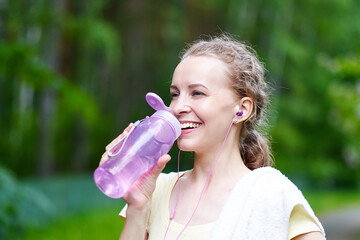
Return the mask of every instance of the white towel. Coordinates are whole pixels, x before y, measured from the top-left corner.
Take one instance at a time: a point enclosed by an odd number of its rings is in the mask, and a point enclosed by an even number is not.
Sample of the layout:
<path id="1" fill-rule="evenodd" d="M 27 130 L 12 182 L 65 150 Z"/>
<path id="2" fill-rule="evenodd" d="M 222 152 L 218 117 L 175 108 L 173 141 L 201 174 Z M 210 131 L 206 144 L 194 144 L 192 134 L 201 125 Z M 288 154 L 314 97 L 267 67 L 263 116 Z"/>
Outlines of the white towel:
<path id="1" fill-rule="evenodd" d="M 239 181 L 230 195 L 210 235 L 210 240 L 268 240 L 286 240 L 288 234 L 290 214 L 296 205 L 301 204 L 304 208 L 315 221 L 325 236 L 323 228 L 321 224 L 301 192 L 292 182 L 279 171 L 270 167 L 262 167 L 254 170 L 250 173 L 246 175 Z"/>

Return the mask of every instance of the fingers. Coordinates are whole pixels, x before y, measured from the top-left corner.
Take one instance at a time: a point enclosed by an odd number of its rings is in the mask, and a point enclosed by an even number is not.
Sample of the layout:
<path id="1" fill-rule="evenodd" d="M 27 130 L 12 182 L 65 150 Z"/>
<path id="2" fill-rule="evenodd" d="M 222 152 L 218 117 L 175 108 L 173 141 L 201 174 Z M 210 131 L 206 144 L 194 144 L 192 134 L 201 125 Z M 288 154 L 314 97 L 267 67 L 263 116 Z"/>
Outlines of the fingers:
<path id="1" fill-rule="evenodd" d="M 99 166 L 104 163 L 104 162 L 108 160 L 108 157 L 107 152 L 104 152 L 100 160 L 99 165 Z"/>
<path id="2" fill-rule="evenodd" d="M 156 165 L 150 170 L 139 178 L 124 195 L 123 198 L 129 205 L 133 203 L 133 206 L 145 206 L 151 197 L 154 191 L 156 184 L 157 178 L 171 158 L 168 154 L 164 154 L 166 155 L 161 156 L 158 161 Z"/>
<path id="3" fill-rule="evenodd" d="M 161 156 L 158 161 L 156 165 L 150 170 L 150 174 L 156 179 L 161 172 L 162 172 L 166 165 L 171 159 L 170 155 L 166 154 L 162 156 Z"/>
<path id="4" fill-rule="evenodd" d="M 107 150 L 108 151 L 110 149 L 126 136 L 130 131 L 132 128 L 134 124 L 132 123 L 130 123 L 119 136 L 115 138 L 112 142 L 105 147 L 105 151 L 106 150 L 103 154 L 100 160 L 99 165 L 103 164 L 104 162 L 108 160 Z"/>
<path id="5" fill-rule="evenodd" d="M 132 128 L 134 124 L 132 123 L 131 123 L 125 128 L 124 132 L 125 131 L 129 132 Z"/>
<path id="6" fill-rule="evenodd" d="M 130 123 L 121 134 L 117 137 L 109 144 L 105 147 L 106 151 L 107 151 L 112 147 L 115 145 L 123 138 L 129 133 L 132 128 L 134 124 L 132 123 Z"/>

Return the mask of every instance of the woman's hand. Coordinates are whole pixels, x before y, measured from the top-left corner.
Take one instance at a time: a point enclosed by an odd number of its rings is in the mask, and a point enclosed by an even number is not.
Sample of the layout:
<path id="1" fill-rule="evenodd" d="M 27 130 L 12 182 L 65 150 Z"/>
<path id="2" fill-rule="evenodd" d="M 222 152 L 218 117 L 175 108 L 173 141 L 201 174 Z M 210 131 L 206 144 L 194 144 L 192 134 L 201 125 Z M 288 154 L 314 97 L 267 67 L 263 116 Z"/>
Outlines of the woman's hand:
<path id="1" fill-rule="evenodd" d="M 128 208 L 134 208 L 140 210 L 146 207 L 150 201 L 156 185 L 156 181 L 159 175 L 164 168 L 166 164 L 171 158 L 167 153 L 159 159 L 156 165 L 133 184 L 123 197 L 123 198 L 128 205 Z M 100 161 L 100 165 L 109 159 L 106 152 L 114 146 L 129 133 L 134 125 L 133 123 L 130 123 L 121 134 L 105 147 L 106 151 L 102 156 Z"/>
<path id="2" fill-rule="evenodd" d="M 152 195 L 155 189 L 156 183 L 157 178 L 164 168 L 166 164 L 171 158 L 168 154 L 164 154 L 158 161 L 156 165 L 136 181 L 125 194 L 123 198 L 127 204 L 126 219 L 120 238 L 121 239 L 147 239 L 146 225 L 150 214 L 150 210 L 151 202 Z M 122 133 L 109 144 L 106 147 L 106 151 L 102 156 L 100 161 L 100 165 L 109 159 L 107 153 L 107 151 L 114 146 L 132 130 L 133 124 L 131 123 Z"/>
<path id="3" fill-rule="evenodd" d="M 128 208 L 133 207 L 137 209 L 140 209 L 146 206 L 146 203 L 150 202 L 153 193 L 155 189 L 156 183 L 157 178 L 164 168 L 167 163 L 171 158 L 168 154 L 164 154 L 166 155 L 161 156 L 155 166 L 136 181 L 125 194 L 123 198 L 128 205 Z"/>
<path id="4" fill-rule="evenodd" d="M 161 156 L 156 165 L 133 184 L 123 197 L 127 204 L 126 217 L 125 223 L 119 240 L 138 239 L 148 239 L 148 235 L 146 229 L 147 224 L 150 214 L 151 202 L 151 198 L 155 188 L 156 184 L 156 180 L 160 173 L 163 169 L 168 161 L 170 160 L 170 156 L 166 154 L 166 155 Z"/>
<path id="5" fill-rule="evenodd" d="M 100 165 L 102 164 L 109 159 L 108 156 L 107 151 L 113 147 L 114 146 L 129 133 L 132 128 L 134 124 L 132 123 L 130 123 L 121 134 L 117 137 L 110 143 L 105 147 L 105 151 L 106 150 L 102 156 L 100 161 L 99 164 Z"/>

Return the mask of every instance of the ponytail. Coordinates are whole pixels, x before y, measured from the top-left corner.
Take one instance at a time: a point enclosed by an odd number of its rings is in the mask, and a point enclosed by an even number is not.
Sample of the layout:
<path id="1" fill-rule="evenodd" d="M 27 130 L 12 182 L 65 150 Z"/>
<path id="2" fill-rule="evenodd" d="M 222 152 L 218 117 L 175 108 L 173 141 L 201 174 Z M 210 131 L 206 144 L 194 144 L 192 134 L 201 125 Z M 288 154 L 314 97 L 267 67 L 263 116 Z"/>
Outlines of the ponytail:
<path id="1" fill-rule="evenodd" d="M 270 166 L 274 163 L 272 161 L 271 154 L 268 139 L 262 136 L 253 128 L 245 137 L 241 142 L 240 149 L 241 156 L 243 160 L 245 165 L 251 170 L 261 167 Z"/>

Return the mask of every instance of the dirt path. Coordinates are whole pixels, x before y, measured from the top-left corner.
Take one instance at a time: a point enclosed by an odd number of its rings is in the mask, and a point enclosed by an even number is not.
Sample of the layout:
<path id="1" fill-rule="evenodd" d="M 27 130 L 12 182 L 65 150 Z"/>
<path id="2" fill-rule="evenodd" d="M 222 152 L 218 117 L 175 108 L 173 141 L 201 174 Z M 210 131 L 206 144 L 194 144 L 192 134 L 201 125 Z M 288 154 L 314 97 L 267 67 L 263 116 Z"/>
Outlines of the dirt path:
<path id="1" fill-rule="evenodd" d="M 327 240 L 360 240 L 360 206 L 352 208 L 348 208 L 340 210 L 327 214 L 323 215 L 320 220 L 324 227 L 327 236 Z"/>

